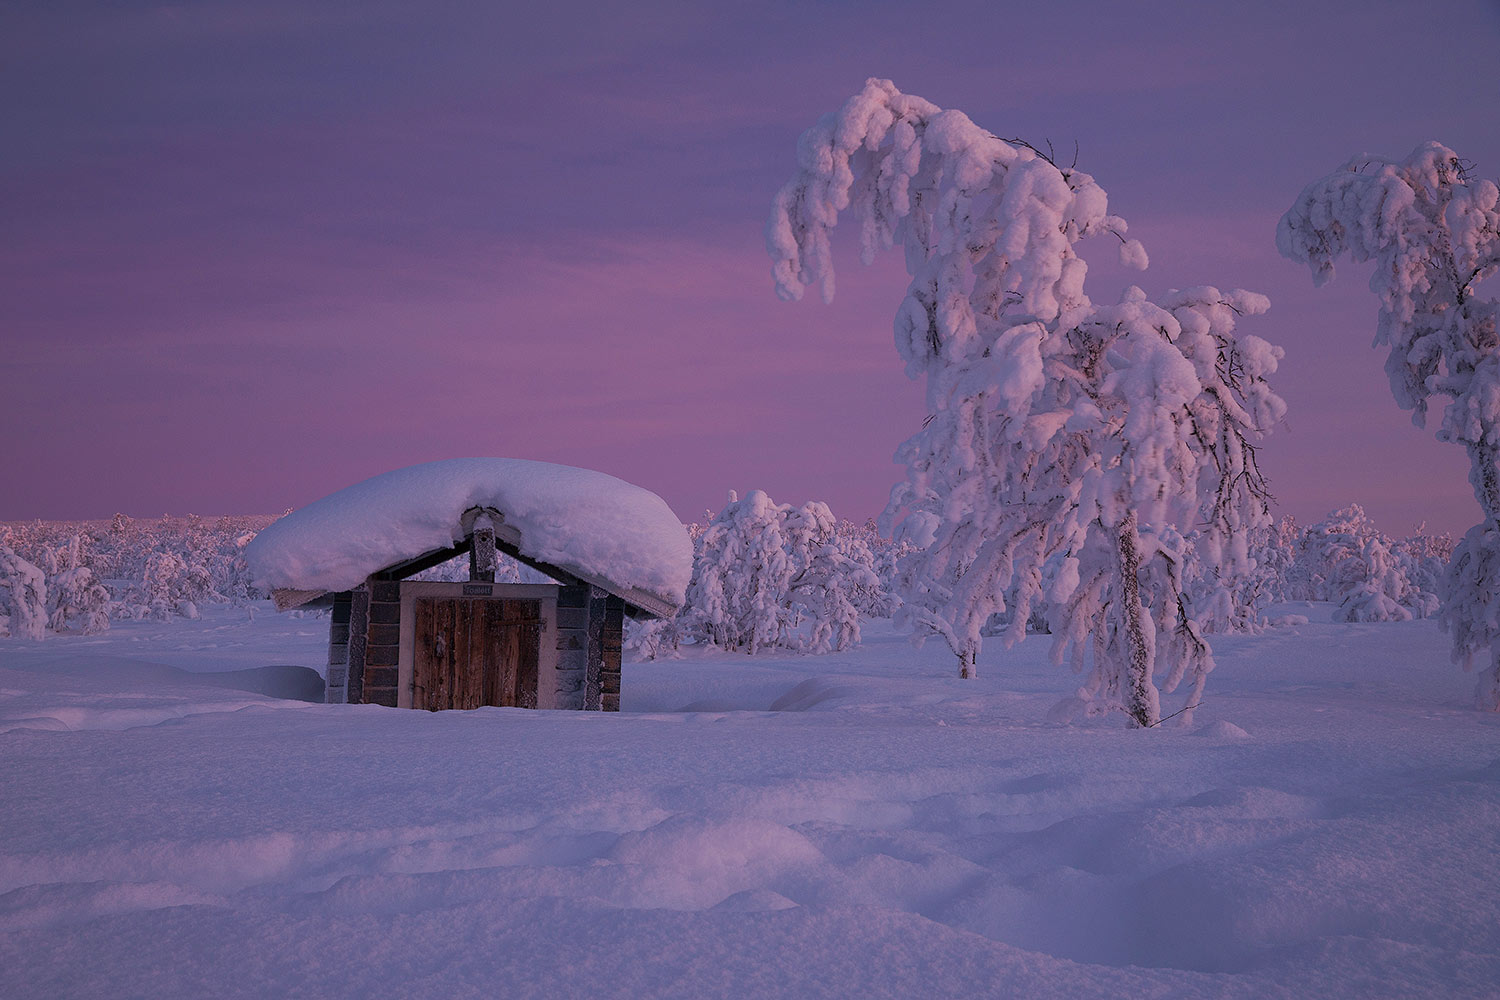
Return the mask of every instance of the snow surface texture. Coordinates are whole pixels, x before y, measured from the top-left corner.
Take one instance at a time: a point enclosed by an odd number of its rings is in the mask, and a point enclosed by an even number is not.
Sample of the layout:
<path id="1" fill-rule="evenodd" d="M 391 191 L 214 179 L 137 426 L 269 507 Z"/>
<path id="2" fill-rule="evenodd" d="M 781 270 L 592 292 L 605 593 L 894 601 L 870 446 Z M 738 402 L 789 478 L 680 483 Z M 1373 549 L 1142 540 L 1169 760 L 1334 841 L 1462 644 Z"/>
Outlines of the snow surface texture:
<path id="1" fill-rule="evenodd" d="M 520 534 L 517 546 L 523 554 L 590 579 L 645 592 L 679 608 L 692 571 L 692 547 L 684 526 L 657 495 L 602 473 L 547 463 L 501 458 L 471 458 L 440 461 L 399 469 L 356 484 L 302 508 L 270 525 L 247 547 L 245 555 L 255 584 L 267 588 L 341 591 L 357 586 L 375 571 L 463 540 L 462 515 L 472 508 L 494 507 L 504 516 L 504 530 Z"/>
<path id="2" fill-rule="evenodd" d="M 485 709 L 437 714 L 289 701 L 201 683 L 170 668 L 222 670 L 323 660 L 327 619 L 205 608 L 202 621 L 124 621 L 104 635 L 0 640 L 0 996 L 315 997 L 1494 997 L 1500 963 L 1500 717 L 1471 710 L 1470 680 L 1449 667 L 1436 623 L 1338 624 L 1322 603 L 1270 609 L 1313 623 L 1218 641 L 1216 685 L 1192 727 L 1125 730 L 1123 716 L 1068 727 L 1040 721 L 1076 678 L 1046 663 L 1042 644 L 985 652 L 979 679 L 958 681 L 945 649 L 914 651 L 883 622 L 867 623 L 861 649 L 814 660 L 728 655 L 626 666 L 621 714 Z"/>

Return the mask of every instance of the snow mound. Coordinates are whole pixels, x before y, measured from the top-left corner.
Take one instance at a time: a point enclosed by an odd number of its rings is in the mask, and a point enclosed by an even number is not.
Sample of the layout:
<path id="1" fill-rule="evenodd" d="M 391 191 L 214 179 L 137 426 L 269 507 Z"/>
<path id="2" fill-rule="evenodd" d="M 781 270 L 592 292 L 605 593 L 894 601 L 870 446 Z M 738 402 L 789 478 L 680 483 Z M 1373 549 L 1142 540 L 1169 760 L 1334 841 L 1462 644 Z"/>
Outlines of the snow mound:
<path id="1" fill-rule="evenodd" d="M 757 912 L 776 911 L 793 908 L 799 904 L 779 893 L 764 889 L 751 889 L 736 893 L 726 898 L 714 907 L 715 910 L 741 912 Z"/>
<path id="2" fill-rule="evenodd" d="M 468 458 L 432 462 L 388 472 L 342 490 L 287 515 L 260 532 L 244 554 L 255 585 L 272 589 L 343 591 L 361 584 L 370 574 L 464 540 L 463 515 L 473 508 L 493 508 L 503 515 L 496 534 L 528 557 L 557 567 L 627 598 L 636 590 L 674 608 L 681 606 L 691 573 L 692 545 L 682 524 L 658 495 L 602 473 L 549 463 L 499 458 Z"/>
<path id="3" fill-rule="evenodd" d="M 1193 732 L 1192 735 L 1213 738 L 1242 740 L 1250 739 L 1250 734 L 1242 728 L 1225 720 L 1219 720 L 1201 727 Z"/>
<path id="4" fill-rule="evenodd" d="M 805 711 L 831 699 L 842 696 L 845 692 L 820 678 L 810 678 L 796 685 L 769 705 L 772 712 L 794 711 Z"/>

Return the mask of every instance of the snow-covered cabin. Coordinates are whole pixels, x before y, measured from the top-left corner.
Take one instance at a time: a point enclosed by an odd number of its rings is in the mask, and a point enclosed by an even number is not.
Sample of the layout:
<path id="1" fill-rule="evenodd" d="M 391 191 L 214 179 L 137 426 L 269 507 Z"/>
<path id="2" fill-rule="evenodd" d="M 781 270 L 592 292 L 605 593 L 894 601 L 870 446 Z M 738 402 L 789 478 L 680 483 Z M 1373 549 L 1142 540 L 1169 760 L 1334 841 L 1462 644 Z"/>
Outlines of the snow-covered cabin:
<path id="1" fill-rule="evenodd" d="M 436 710 L 497 705 L 618 711 L 624 618 L 671 617 L 682 604 L 692 568 L 692 546 L 685 528 L 659 496 L 605 474 L 571 467 L 515 459 L 479 458 L 441 461 L 399 469 L 351 486 L 287 515 L 261 532 L 245 550 L 255 585 L 271 590 L 278 609 L 332 605 L 326 695 L 328 703 L 366 703 Z M 470 581 L 453 583 L 415 581 L 407 578 L 466 552 L 470 555 Z M 495 583 L 497 551 L 544 573 L 554 584 Z"/>

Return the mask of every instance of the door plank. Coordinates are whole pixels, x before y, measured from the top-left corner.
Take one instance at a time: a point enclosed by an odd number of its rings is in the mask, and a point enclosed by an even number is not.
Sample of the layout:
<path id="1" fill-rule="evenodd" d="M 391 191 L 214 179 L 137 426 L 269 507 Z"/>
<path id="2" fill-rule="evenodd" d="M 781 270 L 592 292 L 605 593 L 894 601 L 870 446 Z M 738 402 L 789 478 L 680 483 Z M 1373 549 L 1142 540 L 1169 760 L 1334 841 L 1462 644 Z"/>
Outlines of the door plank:
<path id="1" fill-rule="evenodd" d="M 512 706 L 519 705 L 517 688 L 519 647 L 519 630 L 515 625 L 511 624 L 504 628 L 504 639 L 500 645 L 502 670 L 501 685 L 506 704 Z M 518 602 L 506 601 L 500 611 L 504 617 L 514 619 L 514 609 L 509 606 Z"/>
<path id="2" fill-rule="evenodd" d="M 492 704 L 489 688 L 489 677 L 492 671 L 494 637 L 484 605 L 489 602 L 470 600 L 465 602 L 471 621 L 471 636 L 469 645 L 466 681 L 467 698 L 465 707 L 477 707 Z"/>
<path id="3" fill-rule="evenodd" d="M 420 709 L 431 709 L 430 700 L 434 678 L 433 640 L 435 628 L 435 601 L 428 599 L 418 599 L 415 603 L 413 642 L 413 706 Z"/>
<path id="4" fill-rule="evenodd" d="M 466 600 L 455 600 L 456 632 L 454 663 L 454 693 L 452 707 L 456 709 L 469 709 L 477 706 L 479 700 L 474 691 L 475 681 L 476 652 L 482 645 L 482 627 L 476 627 L 473 602 Z"/>
<path id="5" fill-rule="evenodd" d="M 461 638 L 458 631 L 459 620 L 457 602 L 451 601 L 442 601 L 439 606 L 437 639 L 441 649 L 438 693 L 435 707 L 442 710 L 454 708 L 455 682 L 455 665 Z"/>
<path id="6" fill-rule="evenodd" d="M 539 666 L 541 643 L 541 627 L 539 623 L 527 623 L 518 627 L 520 646 L 518 660 L 518 697 L 516 703 L 522 707 L 536 709 L 538 702 L 539 678 Z"/>
<path id="7" fill-rule="evenodd" d="M 511 601 L 485 601 L 484 614 L 490 623 L 490 671 L 489 675 L 490 693 L 490 705 L 514 705 L 516 701 L 510 689 L 510 668 L 508 664 L 507 648 L 512 629 L 505 623 L 505 607 Z"/>

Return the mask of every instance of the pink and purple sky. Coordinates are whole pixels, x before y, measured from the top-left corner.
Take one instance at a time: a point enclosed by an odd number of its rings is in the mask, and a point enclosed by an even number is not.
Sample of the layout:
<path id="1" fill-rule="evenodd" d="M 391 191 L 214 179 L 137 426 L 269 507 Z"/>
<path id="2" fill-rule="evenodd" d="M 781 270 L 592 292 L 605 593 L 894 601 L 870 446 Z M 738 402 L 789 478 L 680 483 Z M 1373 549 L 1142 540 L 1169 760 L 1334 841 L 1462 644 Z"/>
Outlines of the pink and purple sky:
<path id="1" fill-rule="evenodd" d="M 1274 224 L 1304 185 L 1359 152 L 1399 156 L 1434 138 L 1475 162 L 1478 176 L 1500 177 L 1500 7 L 1496 0 L 1251 3 L 1079 3 L 376 3 L 19 3 L 0 15 L 0 519 L 278 512 L 391 468 L 449 456 L 506 455 L 598 468 L 657 491 L 688 521 L 721 504 L 728 489 L 763 488 L 780 501 L 825 500 L 851 520 L 876 515 L 901 471 L 890 455 L 921 422 L 921 386 L 904 378 L 890 328 L 906 279 L 896 256 L 867 269 L 845 252 L 835 304 L 777 301 L 761 236 L 771 197 L 792 171 L 797 134 L 876 75 L 969 117 L 999 135 L 1052 142 L 1097 178 L 1153 257 L 1143 276 L 1096 266 L 1089 294 L 1111 302 L 1127 280 L 1149 291 L 1208 283 L 1268 293 L 1273 311 L 1242 328 L 1283 346 L 1288 419 L 1262 451 L 1281 512 L 1311 521 L 1344 502 L 1361 502 L 1386 531 L 1463 530 L 1478 519 L 1461 451 L 1414 427 L 1393 402 L 1372 339 L 1377 304 L 1358 265 L 1321 290 L 1274 249 Z"/>

